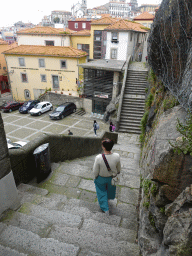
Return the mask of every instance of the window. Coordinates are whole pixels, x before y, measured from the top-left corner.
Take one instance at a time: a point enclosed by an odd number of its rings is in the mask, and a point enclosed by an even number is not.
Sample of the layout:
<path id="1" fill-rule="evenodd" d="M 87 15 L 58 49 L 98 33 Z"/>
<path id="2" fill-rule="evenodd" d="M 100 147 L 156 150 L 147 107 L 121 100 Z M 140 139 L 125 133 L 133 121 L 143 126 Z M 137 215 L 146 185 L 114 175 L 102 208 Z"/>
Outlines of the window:
<path id="1" fill-rule="evenodd" d="M 1 63 L 0 65 L 0 70 L 1 68 Z"/>
<path id="2" fill-rule="evenodd" d="M 77 44 L 77 49 L 82 50 L 82 44 Z"/>
<path id="3" fill-rule="evenodd" d="M 45 43 L 46 46 L 54 46 L 54 41 L 50 41 L 46 40 Z"/>
<path id="4" fill-rule="evenodd" d="M 75 23 L 74 26 L 76 28 L 78 28 L 78 23 Z"/>
<path id="5" fill-rule="evenodd" d="M 24 58 L 19 58 L 19 65 L 21 66 L 25 66 L 25 63 Z"/>
<path id="6" fill-rule="evenodd" d="M 112 32 L 111 35 L 111 41 L 117 43 L 118 41 L 118 33 L 116 32 Z"/>
<path id="7" fill-rule="evenodd" d="M 61 60 L 60 62 L 61 64 L 61 68 L 66 68 L 66 60 Z"/>
<path id="8" fill-rule="evenodd" d="M 111 59 L 117 59 L 117 49 L 111 49 Z"/>
<path id="9" fill-rule="evenodd" d="M 85 29 L 86 27 L 86 23 L 82 23 L 82 28 Z"/>
<path id="10" fill-rule="evenodd" d="M 41 75 L 41 82 L 46 82 L 47 80 L 46 79 L 46 75 Z"/>
<path id="11" fill-rule="evenodd" d="M 39 67 L 45 67 L 45 60 L 43 59 L 39 59 Z"/>
<path id="12" fill-rule="evenodd" d="M 25 73 L 21 73 L 21 78 L 22 82 L 28 82 L 27 79 L 27 74 Z"/>

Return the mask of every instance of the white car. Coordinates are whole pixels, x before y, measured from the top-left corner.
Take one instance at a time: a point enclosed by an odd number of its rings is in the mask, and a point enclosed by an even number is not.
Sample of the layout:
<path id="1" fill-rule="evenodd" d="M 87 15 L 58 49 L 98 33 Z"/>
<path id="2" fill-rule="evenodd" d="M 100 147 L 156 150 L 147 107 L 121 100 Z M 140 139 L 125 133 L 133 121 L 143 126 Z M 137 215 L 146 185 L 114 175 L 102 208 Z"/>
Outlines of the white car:
<path id="1" fill-rule="evenodd" d="M 38 103 L 35 107 L 30 110 L 29 112 L 32 116 L 35 115 L 39 115 L 39 116 L 44 113 L 53 109 L 53 107 L 51 103 L 46 101 Z"/>
<path id="2" fill-rule="evenodd" d="M 27 144 L 27 142 L 19 141 L 15 142 L 11 142 L 11 140 L 9 139 L 7 139 L 7 143 L 8 149 L 17 149 L 22 147 Z"/>

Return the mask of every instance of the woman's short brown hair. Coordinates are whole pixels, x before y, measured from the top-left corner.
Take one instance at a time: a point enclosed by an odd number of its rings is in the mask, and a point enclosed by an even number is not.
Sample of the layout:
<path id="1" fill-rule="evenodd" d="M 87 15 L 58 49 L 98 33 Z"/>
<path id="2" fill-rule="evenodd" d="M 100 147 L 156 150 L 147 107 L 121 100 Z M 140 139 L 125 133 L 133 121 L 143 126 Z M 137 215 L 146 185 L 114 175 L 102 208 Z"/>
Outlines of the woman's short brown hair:
<path id="1" fill-rule="evenodd" d="M 102 145 L 107 151 L 111 151 L 112 147 L 113 149 L 114 144 L 113 140 L 107 139 L 107 138 L 102 141 Z"/>

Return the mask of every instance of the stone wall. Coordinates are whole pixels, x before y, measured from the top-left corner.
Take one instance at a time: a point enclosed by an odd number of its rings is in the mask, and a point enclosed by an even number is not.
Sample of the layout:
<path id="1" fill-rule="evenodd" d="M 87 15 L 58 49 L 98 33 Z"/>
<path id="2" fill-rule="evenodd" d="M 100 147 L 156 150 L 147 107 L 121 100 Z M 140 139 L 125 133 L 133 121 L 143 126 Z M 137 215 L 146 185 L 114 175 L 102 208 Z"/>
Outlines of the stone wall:
<path id="1" fill-rule="evenodd" d="M 157 76 L 172 93 L 186 110 L 190 108 L 192 112 L 192 95 L 191 86 L 192 74 L 191 70 L 192 60 L 192 45 L 191 43 L 192 33 L 191 29 L 192 25 L 192 0 L 163 0 L 161 5 L 155 16 L 148 42 L 148 60 L 150 65 Z"/>
<path id="2" fill-rule="evenodd" d="M 114 140 L 115 143 L 117 143 L 118 134 L 116 133 L 103 132 L 101 136 L 96 138 L 59 135 L 42 134 L 43 136 L 38 137 L 23 147 L 23 148 L 11 150 L 9 152 L 11 162 L 11 166 L 16 184 L 19 185 L 21 182 L 26 183 L 28 182 L 36 176 L 35 171 L 36 167 L 35 166 L 35 160 L 33 154 L 34 150 L 39 146 L 45 143 L 49 143 L 50 148 L 50 152 L 51 162 L 56 162 L 70 160 L 81 157 L 93 155 L 101 152 L 101 143 L 102 139 L 106 137 Z"/>
<path id="3" fill-rule="evenodd" d="M 186 111 L 180 106 L 177 106 L 166 111 L 158 118 L 153 121 L 153 129 L 147 134 L 144 145 L 140 162 L 142 179 L 142 183 L 140 209 L 140 215 L 139 232 L 138 237 L 142 256 L 149 255 L 158 256 L 183 255 L 187 256 L 192 255 L 192 221 L 191 217 L 192 213 L 192 197 L 190 196 L 189 187 L 191 187 L 192 181 L 192 156 L 174 153 L 169 141 L 174 141 L 182 135 L 176 130 L 177 118 L 184 124 L 187 115 Z M 185 254 L 182 252 L 188 252 Z"/>

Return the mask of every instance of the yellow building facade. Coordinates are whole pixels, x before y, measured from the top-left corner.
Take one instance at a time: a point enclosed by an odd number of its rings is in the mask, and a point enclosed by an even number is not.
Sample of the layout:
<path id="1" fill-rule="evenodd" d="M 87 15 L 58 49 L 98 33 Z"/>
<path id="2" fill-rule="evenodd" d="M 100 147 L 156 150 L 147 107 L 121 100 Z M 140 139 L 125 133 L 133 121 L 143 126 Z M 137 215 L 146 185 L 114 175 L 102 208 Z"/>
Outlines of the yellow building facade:
<path id="1" fill-rule="evenodd" d="M 17 100 L 23 100 L 36 99 L 47 89 L 54 91 L 60 91 L 77 92 L 77 81 L 79 78 L 79 74 L 82 73 L 82 68 L 77 66 L 78 64 L 85 63 L 87 55 L 85 52 L 75 49 L 71 47 L 33 46 L 22 45 L 13 49 L 4 52 L 6 59 L 8 67 L 9 72 L 11 72 L 10 78 L 10 82 L 12 90 L 13 98 Z"/>

